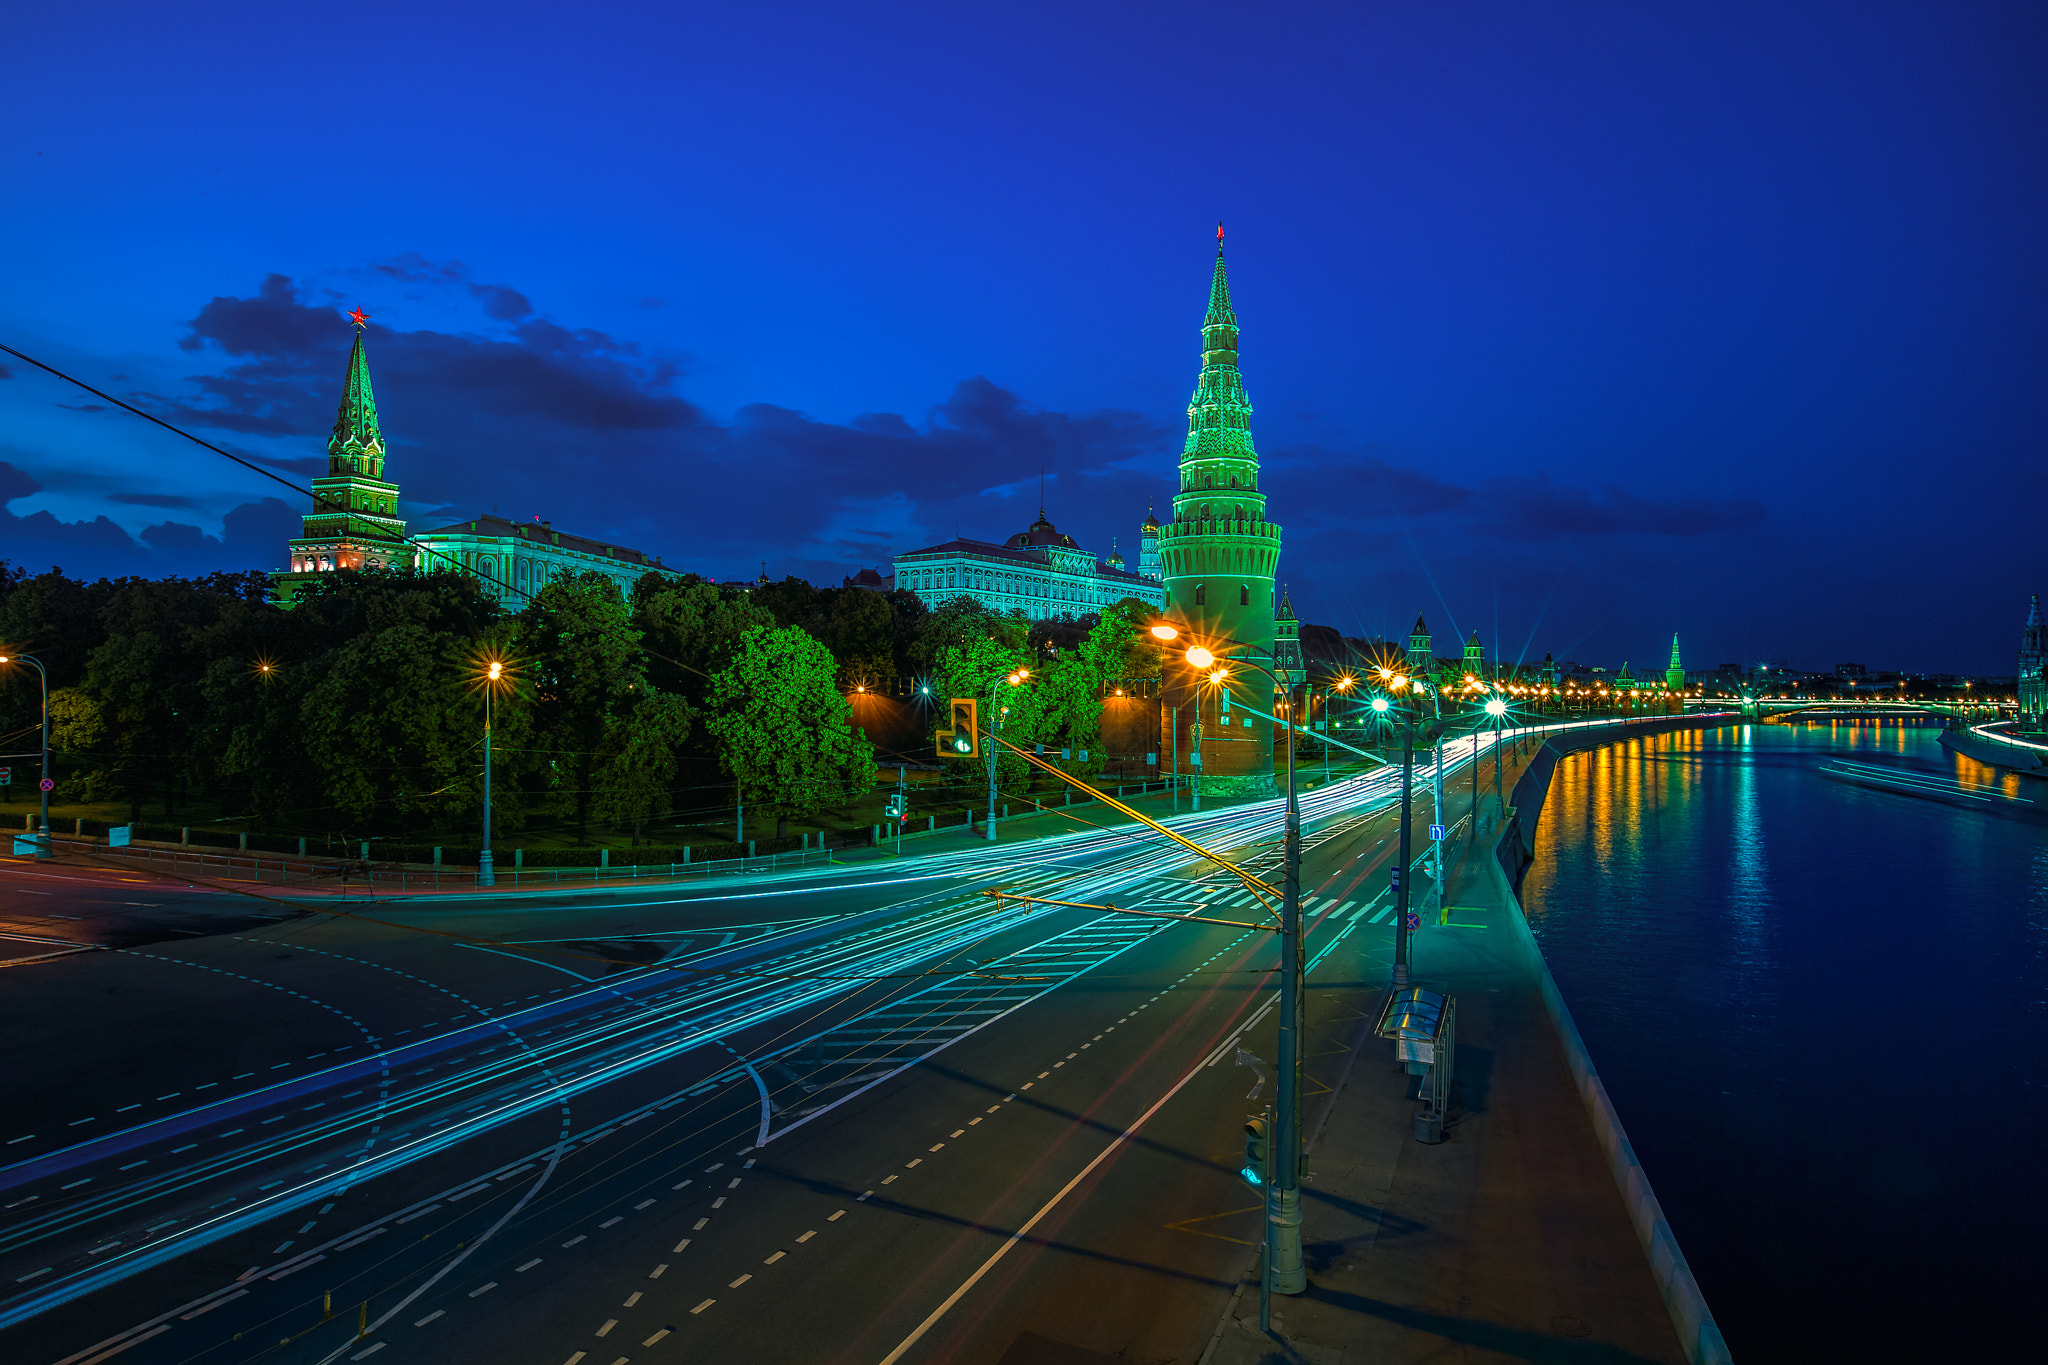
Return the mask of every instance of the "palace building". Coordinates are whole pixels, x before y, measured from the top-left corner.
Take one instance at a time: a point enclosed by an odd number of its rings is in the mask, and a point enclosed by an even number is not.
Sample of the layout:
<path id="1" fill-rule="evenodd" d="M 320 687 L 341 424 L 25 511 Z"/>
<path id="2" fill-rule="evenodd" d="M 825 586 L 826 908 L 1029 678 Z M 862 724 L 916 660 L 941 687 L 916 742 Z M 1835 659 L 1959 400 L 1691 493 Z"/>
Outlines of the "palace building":
<path id="1" fill-rule="evenodd" d="M 272 575 L 278 603 L 288 607 L 299 589 L 322 573 L 338 570 L 410 569 L 469 573 L 513 611 L 557 574 L 600 572 L 614 579 L 625 593 L 646 573 L 682 576 L 645 552 L 555 531 L 549 522 L 517 523 L 491 514 L 412 537 L 397 510 L 400 487 L 385 478 L 386 452 L 364 349 L 365 314 L 351 313 L 356 329 L 336 423 L 328 443 L 329 473 L 313 481 L 314 508 L 302 518 L 302 534 L 288 543 L 290 567 Z"/>
<path id="2" fill-rule="evenodd" d="M 1209 302 L 1202 328 L 1202 368 L 1188 410 L 1189 424 L 1170 521 L 1158 528 L 1168 615 L 1194 637 L 1276 673 L 1291 666 L 1275 657 L 1275 578 L 1281 547 L 1281 527 L 1265 519 L 1265 496 L 1259 490 L 1259 462 L 1249 430 L 1250 406 L 1239 367 L 1239 331 L 1229 291 L 1220 227 Z M 1179 729 L 1179 752 L 1199 754 L 1205 789 L 1232 795 L 1264 795 L 1273 792 L 1274 728 L 1274 684 L 1256 668 L 1223 669 L 1221 680 L 1202 678 L 1186 667 L 1169 667 L 1163 684 L 1164 702 Z"/>
<path id="3" fill-rule="evenodd" d="M 1033 619 L 1090 614 L 1131 597 L 1159 607 L 1163 591 L 1157 577 L 1130 571 L 1113 545 L 1110 555 L 1101 561 L 1049 522 L 1042 507 L 1037 521 L 1000 544 L 963 538 L 895 556 L 893 580 L 885 580 L 896 590 L 915 592 L 929 607 L 965 595 L 1000 613 L 1018 610 Z M 1141 530 L 1141 547 L 1155 547 L 1157 526 L 1149 517 Z M 1141 548 L 1141 567 L 1149 554 L 1156 560 L 1156 548 Z"/>

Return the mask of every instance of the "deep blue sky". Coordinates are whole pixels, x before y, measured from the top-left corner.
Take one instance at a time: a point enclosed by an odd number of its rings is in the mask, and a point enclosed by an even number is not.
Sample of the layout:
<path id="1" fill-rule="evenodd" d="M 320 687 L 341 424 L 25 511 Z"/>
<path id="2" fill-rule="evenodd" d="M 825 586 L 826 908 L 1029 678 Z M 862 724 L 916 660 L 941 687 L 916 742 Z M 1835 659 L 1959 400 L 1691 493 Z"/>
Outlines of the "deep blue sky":
<path id="1" fill-rule="evenodd" d="M 1402 2 L 1334 5 L 447 5 L 16 6 L 0 56 L 10 100 L 0 152 L 0 337 L 300 477 L 319 466 L 358 303 L 405 508 L 419 528 L 491 508 L 643 547 L 713 575 L 796 572 L 821 582 L 959 532 L 998 539 L 1032 519 L 1042 467 L 1052 518 L 1101 553 L 1171 495 L 1216 220 L 1226 221 L 1257 438 L 1297 608 L 1351 633 L 1403 632 L 1417 611 L 1520 652 L 1660 666 L 1674 630 L 1694 666 L 1745 658 L 2009 672 L 2028 591 L 2047 586 L 2048 266 L 2048 11 L 2038 4 Z M 0 558 L 87 573 L 277 566 L 294 520 L 256 477 L 12 362 L 0 388 Z"/>

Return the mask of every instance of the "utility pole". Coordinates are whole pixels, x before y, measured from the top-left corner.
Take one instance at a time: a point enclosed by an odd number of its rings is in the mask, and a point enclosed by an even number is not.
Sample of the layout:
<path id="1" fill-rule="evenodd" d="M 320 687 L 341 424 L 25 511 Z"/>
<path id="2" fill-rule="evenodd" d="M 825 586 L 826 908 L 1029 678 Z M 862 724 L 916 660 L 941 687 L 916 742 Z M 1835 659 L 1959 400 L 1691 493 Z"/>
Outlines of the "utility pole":
<path id="1" fill-rule="evenodd" d="M 1169 707 L 1171 713 L 1170 732 L 1172 767 L 1172 809 L 1176 815 L 1179 810 L 1179 792 L 1181 781 L 1178 742 L 1178 706 Z"/>
<path id="2" fill-rule="evenodd" d="M 1277 1136 L 1280 1141 L 1270 1213 L 1269 1256 L 1266 1279 L 1271 1293 L 1298 1294 L 1307 1288 L 1302 1252 L 1300 1193 L 1301 1124 L 1300 1107 L 1300 1078 L 1303 977 L 1300 888 L 1300 820 L 1294 758 L 1295 716 L 1290 695 L 1287 755 L 1288 793 L 1284 839 L 1284 866 L 1281 947 L 1282 994 L 1278 1030 Z"/>
<path id="3" fill-rule="evenodd" d="M 1409 985 L 1409 871 L 1411 860 L 1411 839 L 1414 749 L 1413 744 L 1413 709 L 1404 707 L 1402 783 L 1399 823 L 1397 863 L 1393 871 L 1393 887 L 1395 894 L 1395 923 L 1392 985 L 1397 988 Z"/>

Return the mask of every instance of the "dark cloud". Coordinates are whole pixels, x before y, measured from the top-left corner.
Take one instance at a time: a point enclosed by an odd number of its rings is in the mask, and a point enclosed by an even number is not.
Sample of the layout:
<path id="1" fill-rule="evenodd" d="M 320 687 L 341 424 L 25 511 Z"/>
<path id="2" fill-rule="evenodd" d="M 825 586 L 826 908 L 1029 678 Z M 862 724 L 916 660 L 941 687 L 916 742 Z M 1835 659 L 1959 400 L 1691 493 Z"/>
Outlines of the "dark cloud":
<path id="1" fill-rule="evenodd" d="M 225 515 L 222 535 L 217 539 L 186 523 L 165 522 L 146 527 L 137 538 L 105 516 L 79 522 L 64 522 L 46 511 L 18 517 L 8 505 L 42 490 L 37 480 L 7 461 L 0 461 L 0 557 L 36 572 L 59 566 L 88 577 L 105 575 L 188 576 L 222 570 L 279 568 L 284 558 L 285 541 L 299 530 L 299 518 L 277 498 L 242 504 Z M 144 505 L 169 505 L 139 494 L 114 499 Z"/>
<path id="2" fill-rule="evenodd" d="M 108 495 L 110 501 L 128 505 L 145 506 L 168 509 L 189 509 L 195 505 L 191 498 L 175 495 L 138 493 L 115 493 Z"/>
<path id="3" fill-rule="evenodd" d="M 4 362 L 0 362 L 0 379 L 11 379 L 13 376 L 13 371 Z"/>
<path id="4" fill-rule="evenodd" d="M 502 321 L 516 321 L 528 317 L 534 311 L 528 299 L 521 293 L 509 287 L 500 285 L 472 285 L 469 292 L 478 299 L 487 316 Z"/>
<path id="5" fill-rule="evenodd" d="M 1473 499 L 1473 490 L 1447 483 L 1416 469 L 1392 464 L 1369 453 L 1343 454 L 1312 445 L 1277 450 L 1264 460 L 1269 497 L 1299 512 L 1289 512 L 1298 522 L 1334 519 L 1349 522 L 1361 517 L 1426 516 L 1460 509 Z"/>
<path id="6" fill-rule="evenodd" d="M 82 413 L 93 414 L 103 412 L 108 410 L 105 405 L 97 404 L 90 404 L 74 405 L 59 402 L 54 405 L 61 408 Z"/>
<path id="7" fill-rule="evenodd" d="M 1472 526 L 1475 533 L 1509 540 L 1536 541 L 1628 535 L 1688 537 L 1748 531 L 1762 523 L 1767 513 L 1761 503 L 1746 499 L 1683 498 L 1672 500 L 1644 499 L 1612 485 L 1596 493 L 1585 489 L 1553 485 L 1544 478 L 1513 478 L 1488 481 L 1482 488 L 1482 510 Z"/>
<path id="8" fill-rule="evenodd" d="M 417 253 L 407 252 L 385 261 L 375 263 L 370 267 L 374 274 L 403 283 L 438 284 L 451 284 L 466 281 L 469 273 L 467 266 L 458 261 L 434 263 Z"/>

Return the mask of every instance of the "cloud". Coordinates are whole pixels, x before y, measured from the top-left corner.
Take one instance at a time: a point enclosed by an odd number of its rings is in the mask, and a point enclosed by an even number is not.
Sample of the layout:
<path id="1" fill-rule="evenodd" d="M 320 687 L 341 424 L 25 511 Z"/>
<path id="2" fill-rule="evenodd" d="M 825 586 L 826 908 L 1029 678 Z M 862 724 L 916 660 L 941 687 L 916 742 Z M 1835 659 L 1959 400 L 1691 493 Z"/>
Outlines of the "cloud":
<path id="1" fill-rule="evenodd" d="M 510 287 L 498 285 L 471 285 L 470 291 L 479 301 L 488 317 L 503 321 L 518 321 L 533 313 L 533 307 L 524 295 Z"/>
<path id="2" fill-rule="evenodd" d="M 75 405 L 58 402 L 55 406 L 73 411 L 91 414 L 103 412 L 108 410 L 105 405 L 97 404 L 89 404 Z"/>
<path id="3" fill-rule="evenodd" d="M 221 570 L 278 568 L 284 560 L 285 541 L 299 530 L 299 517 L 275 498 L 242 504 L 226 514 L 221 537 L 208 536 L 197 526 L 169 521 L 146 527 L 137 538 L 103 515 L 88 521 L 64 522 L 45 511 L 18 517 L 8 505 L 42 491 L 41 483 L 11 463 L 0 460 L 0 551 L 6 561 L 38 573 L 55 566 L 86 577 L 131 574 L 150 576 L 193 576 Z M 168 507 L 184 500 L 143 495 L 115 495 L 115 502 Z"/>
<path id="4" fill-rule="evenodd" d="M 195 505 L 191 498 L 177 495 L 138 493 L 113 493 L 108 496 L 110 501 L 128 505 L 145 506 L 168 509 L 189 509 Z"/>
<path id="5" fill-rule="evenodd" d="M 1762 504 L 1748 499 L 1683 498 L 1663 500 L 1641 498 L 1612 485 L 1596 493 L 1585 489 L 1555 486 L 1543 478 L 1508 478 L 1489 481 L 1482 488 L 1482 508 L 1472 527 L 1475 533 L 1509 540 L 1534 541 L 1625 535 L 1691 537 L 1747 531 L 1763 523 L 1767 513 Z"/>

